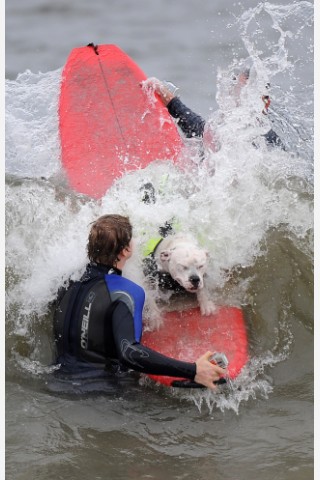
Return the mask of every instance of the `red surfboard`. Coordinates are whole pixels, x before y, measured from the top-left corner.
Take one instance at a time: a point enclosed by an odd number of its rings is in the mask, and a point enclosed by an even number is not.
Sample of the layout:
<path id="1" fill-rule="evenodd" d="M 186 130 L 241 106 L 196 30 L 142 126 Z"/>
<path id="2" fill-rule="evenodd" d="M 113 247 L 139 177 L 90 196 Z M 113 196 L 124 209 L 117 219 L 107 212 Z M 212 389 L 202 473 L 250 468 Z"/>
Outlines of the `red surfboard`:
<path id="1" fill-rule="evenodd" d="M 151 101 L 141 87 L 140 82 L 146 79 L 146 75 L 125 52 L 115 45 L 101 45 L 97 46 L 91 45 L 72 50 L 63 69 L 59 105 L 59 121 L 62 163 L 70 185 L 77 192 L 82 193 L 94 198 L 101 198 L 116 179 L 127 172 L 145 167 L 155 160 L 162 159 L 175 161 L 181 149 L 182 143 L 179 133 L 166 108 L 158 98 Z"/>
<path id="2" fill-rule="evenodd" d="M 180 360 L 193 362 L 200 356 L 208 351 L 224 353 L 229 361 L 227 378 L 234 379 L 238 376 L 248 360 L 248 346 L 246 326 L 242 310 L 235 307 L 220 307 L 214 315 L 202 316 L 198 307 L 185 311 L 172 311 L 165 314 L 163 323 L 160 329 L 151 332 L 147 331 L 143 333 L 142 343 L 147 346 L 167 356 Z M 185 379 L 154 375 L 147 375 L 153 380 L 166 386 L 185 387 L 194 387 L 195 383 Z"/>

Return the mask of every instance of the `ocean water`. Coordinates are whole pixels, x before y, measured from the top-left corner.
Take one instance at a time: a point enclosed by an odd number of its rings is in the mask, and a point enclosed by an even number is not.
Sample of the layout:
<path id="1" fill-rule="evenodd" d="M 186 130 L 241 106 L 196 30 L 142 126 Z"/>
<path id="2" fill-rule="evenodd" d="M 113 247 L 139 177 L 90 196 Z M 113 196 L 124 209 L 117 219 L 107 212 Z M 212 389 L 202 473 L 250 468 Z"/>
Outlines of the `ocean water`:
<path id="1" fill-rule="evenodd" d="M 85 1 L 6 0 L 6 80 L 5 84 L 6 160 L 6 341 L 6 478 L 15 480 L 36 479 L 193 479 L 238 480 L 251 479 L 308 480 L 313 478 L 313 352 L 314 348 L 313 217 L 314 196 L 313 153 L 313 71 L 314 23 L 313 1 L 240 2 L 179 0 L 175 1 Z M 125 378 L 117 383 L 54 381 L 54 350 L 51 303 L 65 278 L 78 278 L 86 263 L 85 247 L 90 223 L 101 214 L 116 212 L 129 215 L 134 227 L 136 253 L 124 274 L 143 284 L 139 248 L 146 235 L 151 235 L 169 218 L 176 217 L 183 228 L 204 240 L 210 252 L 210 286 L 215 303 L 241 306 L 247 316 L 251 360 L 233 388 L 214 392 L 165 389 L 142 379 Z M 57 108 L 62 68 L 71 49 L 91 43 L 116 43 L 140 65 L 147 75 L 169 80 L 179 85 L 179 95 L 186 104 L 207 119 L 206 156 L 202 162 L 192 141 L 187 143 L 187 152 L 176 166 L 168 159 L 159 159 L 146 169 L 125 175 L 98 201 L 77 194 L 69 189 L 61 165 Z M 141 203 L 139 188 L 148 180 L 156 187 L 157 201 L 153 206 Z M 271 128 L 280 136 L 286 150 L 267 147 L 261 136 Z M 247 85 L 238 94 L 235 77 L 243 68 L 251 68 Z M 263 115 L 262 94 L 271 95 L 269 115 Z M 209 133 L 219 139 L 220 150 L 212 152 Z M 147 298 L 154 295 L 147 287 Z"/>

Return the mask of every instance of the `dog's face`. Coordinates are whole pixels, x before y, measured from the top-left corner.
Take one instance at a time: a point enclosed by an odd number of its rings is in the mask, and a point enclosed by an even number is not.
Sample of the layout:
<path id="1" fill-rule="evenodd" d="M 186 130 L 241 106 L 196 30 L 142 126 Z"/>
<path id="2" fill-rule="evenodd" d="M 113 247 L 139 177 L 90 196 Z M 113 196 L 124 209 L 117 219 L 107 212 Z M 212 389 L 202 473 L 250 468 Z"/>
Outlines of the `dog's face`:
<path id="1" fill-rule="evenodd" d="M 195 293 L 203 288 L 204 282 L 203 277 L 206 271 L 207 266 L 208 252 L 190 244 L 181 244 L 171 249 L 165 250 L 160 252 L 160 260 L 162 269 L 170 274 L 172 278 L 178 282 L 186 291 Z"/>

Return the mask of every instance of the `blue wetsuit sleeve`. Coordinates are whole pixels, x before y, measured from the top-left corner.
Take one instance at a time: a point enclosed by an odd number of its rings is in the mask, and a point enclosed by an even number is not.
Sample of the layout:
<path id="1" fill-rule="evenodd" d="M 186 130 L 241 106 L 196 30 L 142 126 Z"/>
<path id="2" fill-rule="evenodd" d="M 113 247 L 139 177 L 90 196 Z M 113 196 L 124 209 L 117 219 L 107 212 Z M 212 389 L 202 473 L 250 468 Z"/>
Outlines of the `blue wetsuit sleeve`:
<path id="1" fill-rule="evenodd" d="M 199 115 L 195 113 L 185 106 L 178 97 L 175 97 L 168 103 L 167 108 L 171 116 L 177 120 L 178 125 L 187 138 L 196 137 L 202 137 L 204 132 L 205 120 Z"/>
<path id="2" fill-rule="evenodd" d="M 119 300 L 114 307 L 112 314 L 112 327 L 116 349 L 120 362 L 132 369 L 144 373 L 186 378 L 193 380 L 196 374 L 196 364 L 177 360 L 161 354 L 151 349 L 136 341 L 134 331 L 134 324 L 132 315 L 126 304 Z"/>

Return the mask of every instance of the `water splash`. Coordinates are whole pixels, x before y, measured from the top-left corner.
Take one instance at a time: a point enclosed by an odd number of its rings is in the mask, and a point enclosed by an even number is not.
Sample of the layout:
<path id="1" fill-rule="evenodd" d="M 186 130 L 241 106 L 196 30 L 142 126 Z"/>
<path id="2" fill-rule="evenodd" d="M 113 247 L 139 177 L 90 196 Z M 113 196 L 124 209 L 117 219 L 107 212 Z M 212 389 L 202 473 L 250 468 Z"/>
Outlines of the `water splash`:
<path id="1" fill-rule="evenodd" d="M 6 98 L 6 173 L 22 178 L 48 178 L 60 171 L 60 163 L 59 154 L 60 148 L 58 130 L 58 103 L 61 75 L 61 69 L 53 72 L 34 74 L 28 70 L 24 73 L 19 75 L 15 81 L 6 80 L 5 86 Z"/>

